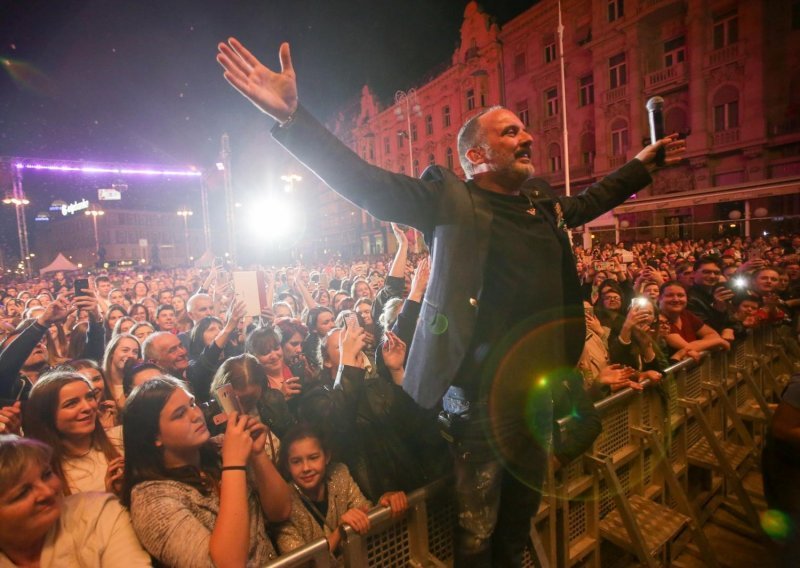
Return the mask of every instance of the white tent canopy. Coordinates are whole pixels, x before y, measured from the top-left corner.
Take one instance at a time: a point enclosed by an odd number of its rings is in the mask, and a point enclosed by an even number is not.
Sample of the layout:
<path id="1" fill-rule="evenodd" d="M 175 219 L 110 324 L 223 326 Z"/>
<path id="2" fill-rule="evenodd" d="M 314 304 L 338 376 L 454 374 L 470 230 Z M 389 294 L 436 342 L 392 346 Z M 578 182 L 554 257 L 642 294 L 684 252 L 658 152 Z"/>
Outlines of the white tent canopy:
<path id="1" fill-rule="evenodd" d="M 53 272 L 62 271 L 68 272 L 69 271 L 75 271 L 79 269 L 77 265 L 68 260 L 62 253 L 58 253 L 55 259 L 50 264 L 39 271 L 41 276 L 42 275 Z"/>

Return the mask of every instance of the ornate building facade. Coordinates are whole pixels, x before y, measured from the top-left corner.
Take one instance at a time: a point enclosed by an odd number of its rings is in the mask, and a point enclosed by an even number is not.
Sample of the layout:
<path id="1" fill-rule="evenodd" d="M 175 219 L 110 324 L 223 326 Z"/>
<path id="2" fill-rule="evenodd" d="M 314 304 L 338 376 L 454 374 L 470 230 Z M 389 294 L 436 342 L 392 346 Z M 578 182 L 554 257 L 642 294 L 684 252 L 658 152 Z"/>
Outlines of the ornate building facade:
<path id="1" fill-rule="evenodd" d="M 632 158 L 649 139 L 646 100 L 657 95 L 663 97 L 666 130 L 687 137 L 687 159 L 680 165 L 657 172 L 653 185 L 584 230 L 603 240 L 625 239 L 713 237 L 723 234 L 754 235 L 766 231 L 800 231 L 800 1 L 754 0 L 563 0 L 562 5 L 563 38 L 559 38 L 558 2 L 543 0 L 501 27 L 473 1 L 465 9 L 460 42 L 448 66 L 432 78 L 383 105 L 365 85 L 358 105 L 342 113 L 330 127 L 362 158 L 388 170 L 418 176 L 429 163 L 443 164 L 462 176 L 456 143 L 459 126 L 471 115 L 495 104 L 514 110 L 534 135 L 535 169 L 559 191 L 565 192 L 565 169 L 569 163 L 570 192 L 575 193 Z M 385 226 L 364 214 L 354 214 L 349 203 L 340 216 L 336 203 L 344 201 L 331 197 L 328 214 L 356 222 L 347 234 L 358 239 L 347 251 L 374 254 L 392 249 Z M 565 74 L 564 90 L 561 79 L 562 44 Z M 567 153 L 564 143 L 564 123 L 568 131 Z"/>

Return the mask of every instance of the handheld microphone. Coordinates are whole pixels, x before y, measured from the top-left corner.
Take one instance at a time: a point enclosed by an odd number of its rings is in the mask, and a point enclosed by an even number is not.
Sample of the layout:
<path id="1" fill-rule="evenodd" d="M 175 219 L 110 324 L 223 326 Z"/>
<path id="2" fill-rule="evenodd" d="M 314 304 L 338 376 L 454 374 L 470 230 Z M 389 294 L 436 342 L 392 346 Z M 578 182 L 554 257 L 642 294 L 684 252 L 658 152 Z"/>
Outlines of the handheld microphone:
<path id="1" fill-rule="evenodd" d="M 659 96 L 655 96 L 646 101 L 646 107 L 648 112 L 651 144 L 665 137 L 664 117 L 663 112 L 664 99 Z M 658 149 L 655 160 L 656 166 L 664 166 L 666 154 L 664 146 Z"/>

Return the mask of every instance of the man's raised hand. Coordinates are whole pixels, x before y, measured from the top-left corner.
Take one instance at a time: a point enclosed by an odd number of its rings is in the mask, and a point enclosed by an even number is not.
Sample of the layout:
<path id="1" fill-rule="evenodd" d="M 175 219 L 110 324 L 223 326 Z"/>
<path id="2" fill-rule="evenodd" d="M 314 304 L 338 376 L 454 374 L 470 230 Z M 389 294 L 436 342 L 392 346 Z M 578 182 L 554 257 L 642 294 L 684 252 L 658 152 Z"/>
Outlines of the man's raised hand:
<path id="1" fill-rule="evenodd" d="M 288 120 L 296 110 L 298 104 L 296 78 L 293 67 L 288 43 L 281 44 L 279 51 L 281 70 L 278 74 L 265 66 L 235 38 L 230 38 L 227 43 L 219 43 L 218 48 L 217 60 L 225 70 L 224 77 L 230 84 L 261 110 L 282 123 Z"/>

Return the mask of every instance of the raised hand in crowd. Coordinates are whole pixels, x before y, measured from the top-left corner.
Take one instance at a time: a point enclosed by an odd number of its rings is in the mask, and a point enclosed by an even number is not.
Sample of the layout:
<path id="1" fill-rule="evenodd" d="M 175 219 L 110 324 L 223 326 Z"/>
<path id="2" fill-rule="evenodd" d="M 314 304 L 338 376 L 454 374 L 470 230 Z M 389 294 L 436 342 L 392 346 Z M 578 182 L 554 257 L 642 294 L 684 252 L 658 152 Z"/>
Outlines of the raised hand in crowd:
<path id="1" fill-rule="evenodd" d="M 430 274 L 430 258 L 426 256 L 422 259 L 419 262 L 413 276 L 409 295 L 409 299 L 417 302 L 421 302 L 428 285 Z"/>
<path id="2" fill-rule="evenodd" d="M 98 299 L 96 292 L 89 290 L 81 290 L 82 294 L 74 297 L 72 301 L 73 307 L 77 310 L 84 310 L 87 314 L 90 320 L 96 322 L 100 320 L 102 316 L 100 310 L 100 302 Z"/>
<path id="3" fill-rule="evenodd" d="M 384 341 L 381 349 L 384 362 L 392 377 L 393 382 L 398 385 L 402 386 L 404 375 L 404 366 L 407 349 L 406 343 L 400 339 L 397 335 L 390 331 L 385 331 L 386 340 Z"/>
<path id="4" fill-rule="evenodd" d="M 345 329 L 339 335 L 340 363 L 343 365 L 354 367 L 363 368 L 365 364 L 363 350 L 366 344 L 366 335 L 364 330 L 359 324 L 355 314 L 347 316 Z"/>
<path id="5" fill-rule="evenodd" d="M 11 405 L 0 408 L 0 434 L 20 434 L 21 426 L 21 401 L 16 401 Z"/>
<path id="6" fill-rule="evenodd" d="M 122 489 L 122 485 L 124 474 L 124 457 L 120 456 L 109 461 L 108 464 L 105 476 L 105 487 L 107 492 L 119 495 Z"/>
<path id="7" fill-rule="evenodd" d="M 36 319 L 36 322 L 43 327 L 47 327 L 52 324 L 60 322 L 65 320 L 69 313 L 69 308 L 66 296 L 62 295 L 52 301 Z"/>
<path id="8" fill-rule="evenodd" d="M 396 223 L 391 223 L 391 228 L 399 246 L 408 246 L 408 239 L 406 234 L 404 230 Z"/>
<path id="9" fill-rule="evenodd" d="M 598 336 L 602 337 L 605 331 L 600 321 L 593 312 L 585 311 L 586 328 Z"/>

